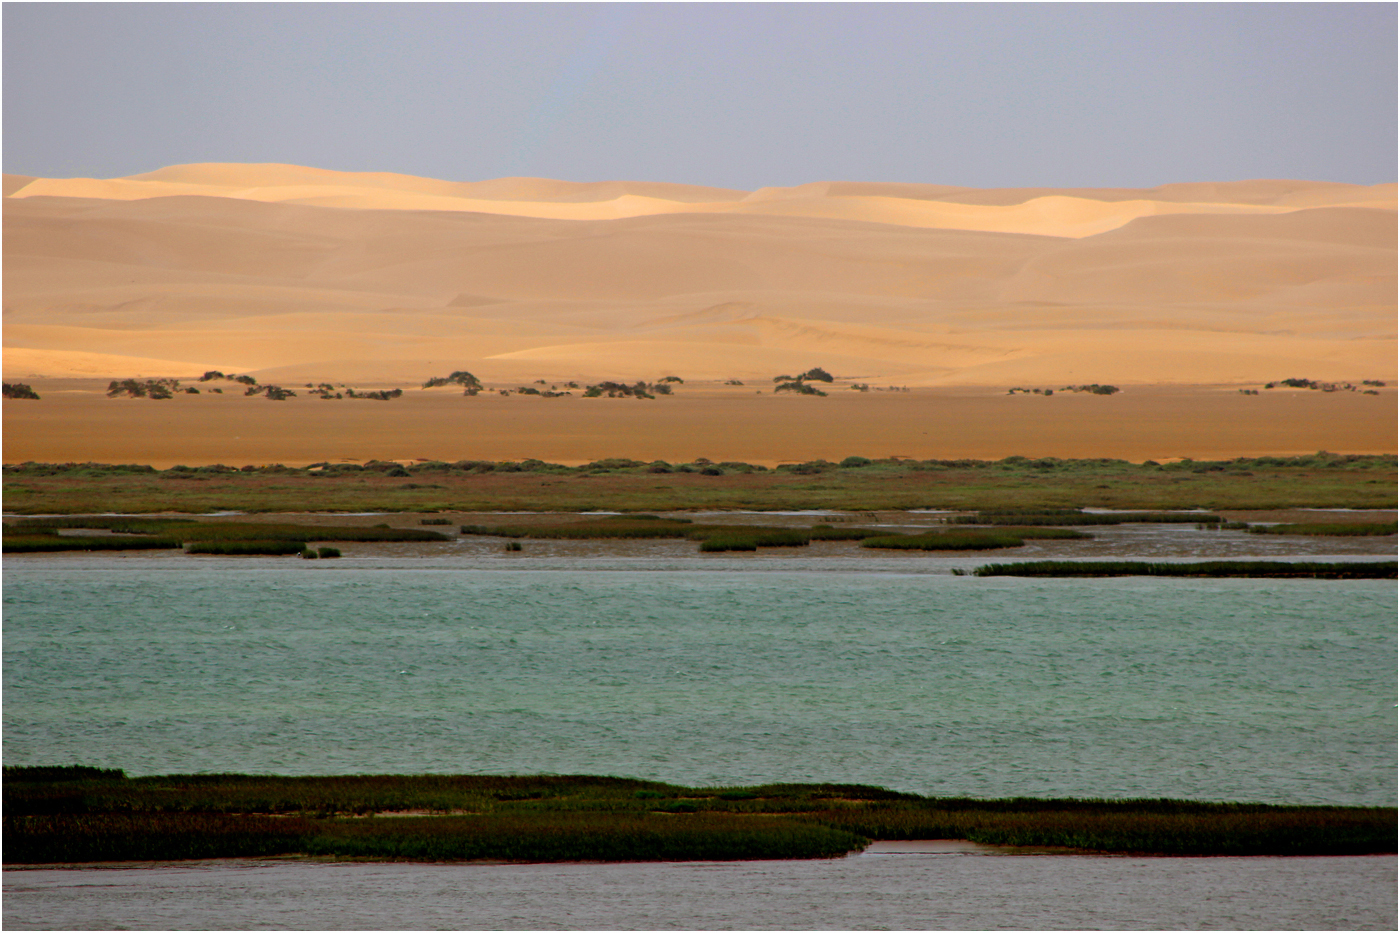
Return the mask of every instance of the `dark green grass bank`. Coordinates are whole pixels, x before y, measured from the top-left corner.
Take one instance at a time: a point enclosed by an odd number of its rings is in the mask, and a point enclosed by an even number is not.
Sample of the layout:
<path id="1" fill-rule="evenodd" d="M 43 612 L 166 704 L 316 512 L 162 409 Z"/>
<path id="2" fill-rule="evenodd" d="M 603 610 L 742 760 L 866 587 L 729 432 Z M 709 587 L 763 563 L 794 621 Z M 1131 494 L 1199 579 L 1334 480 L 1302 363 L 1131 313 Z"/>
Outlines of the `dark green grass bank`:
<path id="1" fill-rule="evenodd" d="M 183 545 L 178 539 L 161 537 L 92 537 L 45 535 L 6 535 L 3 541 L 3 552 L 8 553 L 33 553 L 44 552 L 178 549 Z"/>
<path id="2" fill-rule="evenodd" d="M 1245 561 L 1155 562 L 1127 561 L 1028 561 L 1019 563 L 986 565 L 971 571 L 974 576 L 1068 577 L 1152 576 L 1171 577 L 1362 579 L 1397 579 L 1397 561 L 1351 562 Z"/>
<path id="3" fill-rule="evenodd" d="M 787 528 L 693 523 L 686 519 L 664 519 L 649 515 L 602 518 L 563 524 L 496 526 L 465 525 L 460 529 L 463 534 L 523 538 L 552 539 L 686 538 L 700 541 L 701 552 L 755 551 L 761 548 L 807 546 L 812 540 L 835 541 L 858 541 L 862 547 L 923 550 L 977 550 L 1019 547 L 1028 539 L 1090 539 L 1091 535 L 1065 528 L 1025 527 L 998 528 L 994 530 L 963 530 L 911 535 L 861 528 L 836 528 L 830 525 L 818 525 L 811 528 Z"/>
<path id="4" fill-rule="evenodd" d="M 833 857 L 862 848 L 872 839 L 962 839 L 998 845 L 1074 848 L 1083 851 L 1183 855 L 1375 854 L 1396 852 L 1395 808 L 1288 806 L 1158 800 L 1079 800 L 928 798 L 860 785 L 785 784 L 732 788 L 693 788 L 629 779 L 585 776 L 408 776 L 284 777 L 245 775 L 178 775 L 128 779 L 119 772 L 79 768 L 5 768 L 4 790 L 4 859 L 10 864 L 292 855 L 418 860 L 625 861 Z"/>
<path id="5" fill-rule="evenodd" d="M 948 521 L 955 524 L 990 525 L 1025 525 L 1029 526 L 1064 525 L 1113 525 L 1133 523 L 1218 523 L 1224 520 L 1216 514 L 1197 512 L 1136 512 L 1090 513 L 1077 509 L 1052 509 L 1048 510 L 984 510 L 975 515 L 953 517 Z"/>
<path id="6" fill-rule="evenodd" d="M 860 543 L 861 547 L 869 548 L 938 551 L 984 550 L 1019 547 L 1029 539 L 1052 539 L 1075 540 L 1092 539 L 1091 535 L 1069 529 L 1038 527 L 1019 528 L 1010 527 L 987 531 L 960 530 L 913 535 L 888 535 L 864 538 Z"/>
<path id="7" fill-rule="evenodd" d="M 230 522 L 200 522 L 190 519 L 134 519 L 130 517 L 80 516 L 59 518 L 25 519 L 4 524 L 3 550 L 8 553 L 112 550 L 173 549 L 188 545 L 187 553 L 223 555 L 285 555 L 302 553 L 308 541 L 367 542 L 443 541 L 448 535 L 421 529 L 390 528 L 386 525 L 371 527 L 343 526 L 305 526 L 282 523 Z M 61 535 L 58 529 L 81 529 L 112 532 L 111 536 Z"/>
<path id="8" fill-rule="evenodd" d="M 999 461 L 847 458 L 839 463 L 819 461 L 779 465 L 776 469 L 737 463 L 670 464 L 613 458 L 575 467 L 534 460 L 340 464 L 178 467 L 158 471 L 148 466 L 89 463 L 20 463 L 3 467 L 5 509 L 17 514 L 107 512 L 316 511 L 536 511 L 540 512 L 830 509 L 858 511 L 936 509 L 1028 512 L 1089 507 L 1154 511 L 1197 509 L 1255 510 L 1306 507 L 1396 508 L 1396 457 L 1321 453 L 1309 456 L 1135 464 L 1120 460 L 1009 457 Z"/>

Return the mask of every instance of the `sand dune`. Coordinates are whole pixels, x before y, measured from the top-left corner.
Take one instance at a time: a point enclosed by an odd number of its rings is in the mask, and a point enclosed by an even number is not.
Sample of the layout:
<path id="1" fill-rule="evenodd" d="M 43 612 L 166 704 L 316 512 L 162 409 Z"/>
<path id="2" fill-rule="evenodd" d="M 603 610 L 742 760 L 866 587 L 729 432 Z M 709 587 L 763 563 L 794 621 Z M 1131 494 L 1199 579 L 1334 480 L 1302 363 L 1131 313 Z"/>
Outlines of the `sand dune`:
<path id="1" fill-rule="evenodd" d="M 567 220 L 605 220 L 675 213 L 732 213 L 835 218 L 906 226 L 1079 237 L 1097 235 L 1142 217 L 1163 214 L 1281 213 L 1311 207 L 1354 205 L 1395 209 L 1395 186 L 1363 186 L 1282 181 L 1166 185 L 1153 189 L 1012 189 L 978 190 L 934 185 L 822 182 L 787 188 L 765 188 L 751 193 L 698 186 L 631 182 L 572 183 L 548 179 L 513 178 L 471 183 L 456 183 L 389 173 L 350 173 L 283 165 L 204 164 L 175 166 L 122 179 L 26 179 L 16 175 L 6 197 L 53 197 L 131 200 L 185 196 L 204 196 L 366 210 L 454 211 Z"/>
<path id="2" fill-rule="evenodd" d="M 748 192 L 655 182 L 571 182 L 526 177 L 456 183 L 389 173 L 348 173 L 286 165 L 180 165 L 120 180 L 5 177 L 5 378 L 194 376 L 208 368 L 251 373 L 266 380 L 412 384 L 461 368 L 506 385 L 544 380 L 653 379 L 668 373 L 708 385 L 735 378 L 748 384 L 731 401 L 755 396 L 778 374 L 823 365 L 849 384 L 984 388 L 1098 382 L 1122 385 L 1247 385 L 1293 376 L 1329 380 L 1396 379 L 1396 187 L 1276 180 L 1170 184 L 1151 189 L 972 189 L 932 184 L 825 182 Z M 1394 425 L 1380 419 L 1379 445 L 1393 444 Z"/>

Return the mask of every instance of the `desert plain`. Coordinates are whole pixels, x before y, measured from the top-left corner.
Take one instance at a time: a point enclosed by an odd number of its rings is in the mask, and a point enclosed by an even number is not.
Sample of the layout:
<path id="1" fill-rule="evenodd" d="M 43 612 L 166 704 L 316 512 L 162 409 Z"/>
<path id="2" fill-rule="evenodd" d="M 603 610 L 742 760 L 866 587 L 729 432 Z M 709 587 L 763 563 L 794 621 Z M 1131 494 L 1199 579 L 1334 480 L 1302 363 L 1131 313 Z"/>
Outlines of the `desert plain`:
<path id="1" fill-rule="evenodd" d="M 1396 186 L 1280 180 L 1169 184 L 1150 189 L 975 189 L 929 184 L 825 182 L 751 192 L 656 182 L 580 183 L 521 177 L 461 183 L 382 173 L 349 173 L 286 165 L 195 164 L 108 180 L 4 176 L 4 375 L 41 396 L 4 401 L 4 461 L 141 463 L 155 466 L 385 460 L 544 460 L 572 465 L 608 457 L 685 462 L 700 457 L 765 464 L 846 457 L 1211 459 L 1333 452 L 1383 455 L 1396 452 Z M 586 385 L 667 378 L 673 393 L 649 399 L 582 397 Z M 819 367 L 834 376 L 821 396 L 774 393 L 774 379 Z M 110 381 L 180 379 L 171 399 L 108 397 Z M 228 380 L 198 381 L 210 369 L 288 388 L 297 394 L 275 401 Z M 424 381 L 467 370 L 485 385 L 478 395 Z M 388 400 L 346 397 L 396 387 L 404 394 Z M 1067 387 L 1111 384 L 1114 394 L 1067 391 Z M 320 398 L 307 387 L 325 383 L 343 398 Z M 1310 380 L 1317 388 L 1281 387 L 1282 379 Z"/>

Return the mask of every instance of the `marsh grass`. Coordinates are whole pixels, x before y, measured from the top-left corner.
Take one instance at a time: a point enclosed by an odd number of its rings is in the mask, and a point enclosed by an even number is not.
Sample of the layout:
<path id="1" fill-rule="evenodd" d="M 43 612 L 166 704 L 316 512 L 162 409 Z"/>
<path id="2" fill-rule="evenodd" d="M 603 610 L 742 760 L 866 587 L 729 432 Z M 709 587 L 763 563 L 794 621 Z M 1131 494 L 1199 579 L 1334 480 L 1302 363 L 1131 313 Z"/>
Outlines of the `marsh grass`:
<path id="1" fill-rule="evenodd" d="M 5 817 L 4 856 L 6 863 L 52 863 L 104 861 L 145 861 L 270 856 L 303 850 L 305 839 L 314 833 L 314 821 L 298 818 L 200 813 L 105 813 L 76 815 Z"/>
<path id="2" fill-rule="evenodd" d="M 741 534 L 716 534 L 702 541 L 700 547 L 700 552 L 718 552 L 739 551 L 748 552 L 757 551 L 758 543 L 754 537 Z"/>
<path id="3" fill-rule="evenodd" d="M 1184 577 L 1303 578 L 1332 579 L 1396 579 L 1397 561 L 1351 562 L 1255 561 L 1146 562 L 1136 561 L 1029 561 L 1021 563 L 984 565 L 971 572 L 976 576 L 1074 577 L 1149 576 Z"/>
<path id="4" fill-rule="evenodd" d="M 300 552 L 308 541 L 400 542 L 405 541 L 444 541 L 448 536 L 434 531 L 376 526 L 307 526 L 284 523 L 228 522 L 200 522 L 189 519 L 135 519 L 127 517 L 94 516 L 6 522 L 2 548 L 7 552 L 37 552 L 158 549 L 176 548 L 189 544 L 188 553 L 237 555 L 258 554 L 280 554 Z M 109 530 L 114 536 L 60 536 L 56 532 L 59 528 Z"/>
<path id="5" fill-rule="evenodd" d="M 632 517 L 608 517 L 564 524 L 529 524 L 502 526 L 462 525 L 460 534 L 499 537 L 566 540 L 599 539 L 689 538 L 700 528 L 686 519 L 660 519 L 653 516 Z"/>
<path id="6" fill-rule="evenodd" d="M 1224 521 L 1220 516 L 1208 513 L 1152 512 L 1088 513 L 1073 509 L 1059 509 L 1043 511 L 984 511 L 972 516 L 955 516 L 949 519 L 951 524 L 1000 525 L 1114 525 L 1130 523 L 1218 523 Z"/>
<path id="7" fill-rule="evenodd" d="M 540 461 L 425 463 L 403 469 L 411 477 L 432 476 L 432 483 L 411 483 L 357 464 L 301 469 L 274 466 L 243 471 L 156 470 L 139 465 L 27 463 L 5 466 L 6 508 L 14 513 L 152 512 L 171 511 L 194 513 L 221 510 L 294 512 L 313 507 L 326 511 L 512 511 L 571 512 L 598 508 L 641 513 L 685 509 L 828 509 L 867 511 L 932 508 L 961 510 L 1056 509 L 1085 506 L 1140 510 L 1193 509 L 1272 509 L 1302 507 L 1396 508 L 1396 462 L 1394 456 L 1318 455 L 1134 464 L 1119 460 L 1062 460 L 1013 457 L 999 461 L 874 459 L 861 466 L 739 471 L 706 477 L 685 463 L 658 474 L 644 461 L 621 461 L 603 471 L 592 465 L 574 468 Z M 173 476 L 200 477 L 200 483 L 171 483 Z"/>
<path id="8" fill-rule="evenodd" d="M 587 776 L 370 775 L 335 777 L 287 777 L 219 774 L 126 778 L 118 772 L 71 768 L 5 768 L 5 862 L 38 863 L 144 859 L 182 859 L 284 854 L 420 860 L 494 859 L 530 861 L 801 858 L 841 855 L 875 839 L 955 838 L 1000 845 L 1063 846 L 1096 851 L 1165 854 L 1358 854 L 1396 851 L 1395 808 L 1278 806 L 1163 800 L 1100 800 L 928 798 L 861 785 L 807 784 L 690 788 L 640 780 Z M 386 818 L 383 813 L 422 814 Z"/>
<path id="9" fill-rule="evenodd" d="M 314 553 L 305 548 L 305 542 L 285 539 L 269 540 L 240 539 L 236 540 L 210 540 L 194 542 L 188 546 L 186 553 L 200 555 L 253 556 L 279 556 L 293 554 L 303 555 L 307 553 Z"/>
<path id="10" fill-rule="evenodd" d="M 1300 807 L 1198 803 L 1179 801 L 942 801 L 933 799 L 918 807 L 895 807 L 878 810 L 835 810 L 809 815 L 825 824 L 877 839 L 957 838 L 990 845 L 1026 847 L 1064 847 L 1092 851 L 1187 856 L 1224 855 L 1352 855 L 1395 850 L 1393 828 L 1388 835 L 1384 822 L 1393 811 L 1387 808 Z"/>
<path id="11" fill-rule="evenodd" d="M 515 538 L 570 540 L 605 539 L 691 539 L 700 541 L 700 551 L 752 551 L 762 547 L 783 547 L 806 546 L 810 539 L 809 530 L 755 526 L 697 524 L 687 519 L 671 519 L 650 515 L 615 516 L 575 522 L 556 524 L 530 524 L 503 526 L 463 525 L 461 534 Z"/>
<path id="12" fill-rule="evenodd" d="M 871 548 L 936 551 L 969 550 L 984 550 L 1019 547 L 1029 539 L 1050 539 L 1079 540 L 1092 539 L 1091 535 L 1063 528 L 1029 527 L 1008 527 L 989 531 L 960 530 L 912 535 L 891 535 L 865 538 L 860 543 L 861 547 Z"/>
<path id="13" fill-rule="evenodd" d="M 55 534 L 51 536 L 36 536 L 6 535 L 0 547 L 5 553 L 29 553 L 75 551 L 101 551 L 178 549 L 183 545 L 179 539 L 158 537 L 107 537 L 61 536 Z"/>
<path id="14" fill-rule="evenodd" d="M 865 528 L 853 527 L 843 527 L 839 528 L 828 525 L 818 525 L 812 527 L 808 533 L 811 540 L 838 541 L 856 541 L 888 535 L 888 531 Z"/>

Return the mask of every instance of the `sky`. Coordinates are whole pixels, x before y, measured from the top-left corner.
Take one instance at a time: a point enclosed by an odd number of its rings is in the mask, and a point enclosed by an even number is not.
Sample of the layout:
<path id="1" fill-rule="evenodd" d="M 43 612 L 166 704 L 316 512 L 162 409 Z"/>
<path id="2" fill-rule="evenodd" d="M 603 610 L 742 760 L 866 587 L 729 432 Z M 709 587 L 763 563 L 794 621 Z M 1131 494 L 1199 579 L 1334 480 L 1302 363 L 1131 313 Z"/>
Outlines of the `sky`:
<path id="1" fill-rule="evenodd" d="M 1390 3 L 1089 3 L 712 4 L 8 3 L 3 3 L 3 171 L 49 177 L 118 177 L 192 162 L 276 162 L 347 171 L 388 171 L 464 182 L 509 176 L 678 182 L 749 190 L 827 180 L 917 182 L 984 187 L 1148 187 L 1169 182 L 1291 178 L 1372 184 L 1397 180 L 1397 5 Z"/>

